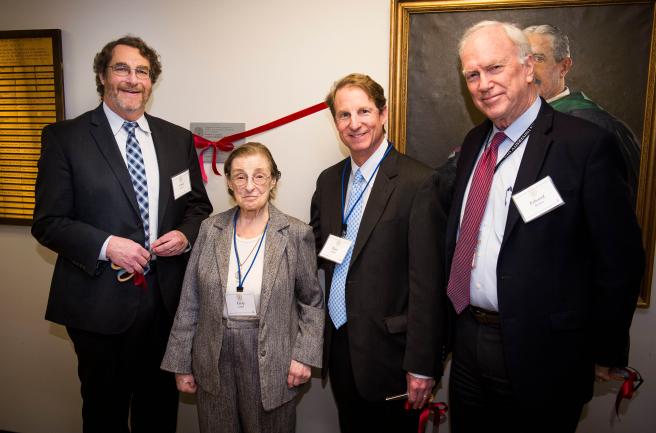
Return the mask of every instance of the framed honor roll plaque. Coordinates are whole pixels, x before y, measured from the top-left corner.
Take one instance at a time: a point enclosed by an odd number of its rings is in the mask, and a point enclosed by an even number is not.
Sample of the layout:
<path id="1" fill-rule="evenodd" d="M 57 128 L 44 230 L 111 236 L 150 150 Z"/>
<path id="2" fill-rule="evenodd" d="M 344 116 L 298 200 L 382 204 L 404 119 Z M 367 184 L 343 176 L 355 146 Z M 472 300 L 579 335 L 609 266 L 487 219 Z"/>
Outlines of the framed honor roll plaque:
<path id="1" fill-rule="evenodd" d="M 390 138 L 399 150 L 435 168 L 454 162 L 450 158 L 458 149 L 468 131 L 484 119 L 473 105 L 460 70 L 458 51 L 459 39 L 467 28 L 482 20 L 510 21 L 522 28 L 546 24 L 555 26 L 568 36 L 573 64 L 566 77 L 566 85 L 573 92 L 585 95 L 625 124 L 635 136 L 635 182 L 632 186 L 637 198 L 635 208 L 642 230 L 647 264 L 638 306 L 649 306 L 656 233 L 656 141 L 654 99 L 656 44 L 654 33 L 655 0 L 451 0 L 413 1 L 391 0 L 390 99 Z"/>
<path id="2" fill-rule="evenodd" d="M 34 206 L 34 189 L 37 173 L 37 164 L 40 154 L 41 129 L 46 125 L 64 119 L 64 97 L 62 65 L 61 30 L 22 30 L 20 31 L 0 31 L 0 223 L 22 224 L 27 225 L 31 224 Z"/>

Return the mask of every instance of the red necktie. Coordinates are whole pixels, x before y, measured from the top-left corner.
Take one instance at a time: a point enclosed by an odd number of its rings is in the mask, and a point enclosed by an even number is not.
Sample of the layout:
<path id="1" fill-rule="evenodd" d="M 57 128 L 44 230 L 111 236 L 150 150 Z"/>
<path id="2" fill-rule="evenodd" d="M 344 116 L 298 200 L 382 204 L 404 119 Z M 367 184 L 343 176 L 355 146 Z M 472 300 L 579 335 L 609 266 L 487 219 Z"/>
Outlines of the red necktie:
<path id="1" fill-rule="evenodd" d="M 484 152 L 477 165 L 471 183 L 469 192 L 452 263 L 447 290 L 447 295 L 452 302 L 457 313 L 461 313 L 470 303 L 470 283 L 475 251 L 478 242 L 480 225 L 485 211 L 496 165 L 498 149 L 499 145 L 505 140 L 506 136 L 503 132 L 497 132 L 492 139 L 490 144 Z"/>

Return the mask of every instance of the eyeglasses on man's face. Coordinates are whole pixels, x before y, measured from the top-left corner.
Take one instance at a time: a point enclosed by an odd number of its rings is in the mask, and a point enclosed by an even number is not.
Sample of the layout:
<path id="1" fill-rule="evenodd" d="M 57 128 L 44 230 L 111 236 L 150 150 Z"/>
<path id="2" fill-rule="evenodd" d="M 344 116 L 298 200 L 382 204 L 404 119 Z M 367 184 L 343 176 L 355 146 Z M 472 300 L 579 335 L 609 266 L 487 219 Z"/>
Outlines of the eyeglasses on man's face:
<path id="1" fill-rule="evenodd" d="M 120 63 L 108 66 L 108 69 L 111 69 L 114 74 L 119 77 L 125 77 L 129 76 L 132 72 L 132 68 L 126 64 Z M 136 78 L 140 80 L 146 80 L 151 78 L 150 73 L 150 69 L 147 67 L 139 66 L 134 69 Z"/>
<path id="2" fill-rule="evenodd" d="M 230 177 L 230 179 L 234 185 L 241 188 L 247 185 L 249 176 L 244 173 L 239 173 Z M 271 176 L 263 173 L 257 173 L 251 176 L 252 182 L 256 185 L 261 186 L 265 184 L 269 180 Z"/>

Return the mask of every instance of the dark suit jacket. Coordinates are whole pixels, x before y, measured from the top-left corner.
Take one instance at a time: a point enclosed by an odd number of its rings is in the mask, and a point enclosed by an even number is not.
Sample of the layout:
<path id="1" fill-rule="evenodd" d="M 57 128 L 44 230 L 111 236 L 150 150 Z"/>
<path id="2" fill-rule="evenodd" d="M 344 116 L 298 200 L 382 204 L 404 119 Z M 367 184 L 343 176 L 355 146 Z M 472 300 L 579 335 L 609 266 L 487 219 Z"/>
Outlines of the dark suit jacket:
<path id="1" fill-rule="evenodd" d="M 407 388 L 405 376 L 406 371 L 432 376 L 437 379 L 441 376 L 445 313 L 443 258 L 443 231 L 446 218 L 439 201 L 437 175 L 425 166 L 392 149 L 380 167 L 363 214 L 352 257 L 346 283 L 346 301 L 349 344 L 355 382 L 361 395 L 366 399 L 379 401 L 389 395 L 405 392 Z M 311 206 L 311 224 L 314 230 L 318 250 L 323 246 L 329 234 L 341 235 L 341 175 L 343 167 L 347 163 L 346 182 L 350 173 L 350 157 L 322 172 L 318 179 Z M 327 313 L 324 343 L 324 375 L 328 370 L 329 351 L 333 326 Z M 328 300 L 334 267 L 333 262 L 323 261 L 319 264 L 325 270 L 327 296 Z"/>
<path id="2" fill-rule="evenodd" d="M 528 223 L 523 222 L 514 203 L 510 205 L 497 265 L 497 288 L 504 354 L 508 372 L 517 397 L 525 403 L 553 403 L 559 399 L 572 399 L 580 403 L 591 399 L 595 363 L 606 366 L 623 366 L 627 364 L 628 333 L 638 295 L 644 264 L 640 233 L 629 197 L 619 147 L 611 135 L 588 122 L 554 111 L 544 100 L 527 144 L 513 189 L 516 193 L 549 175 L 564 200 L 564 205 Z M 453 201 L 447 228 L 447 265 L 450 270 L 465 189 L 481 147 L 492 126 L 491 122 L 487 121 L 472 130 L 465 138 L 457 170 Z"/>
<path id="3" fill-rule="evenodd" d="M 42 133 L 42 152 L 39 162 L 32 233 L 38 241 L 58 254 L 45 319 L 68 326 L 98 333 L 111 334 L 123 332 L 133 322 L 139 302 L 139 289 L 131 281 L 119 283 L 108 261 L 98 261 L 98 255 L 109 234 L 129 238 L 143 245 L 144 232 L 130 176 L 101 106 L 76 118 L 47 126 Z M 181 231 L 193 245 L 201 222 L 212 210 L 199 173 L 199 167 L 189 131 L 158 118 L 147 115 L 157 156 L 160 178 L 158 236 L 174 229 Z M 174 257 L 157 257 L 158 281 L 164 303 L 172 318 L 175 313 L 189 253 Z M 171 177 L 189 168 L 192 191 L 175 200 L 173 196 Z"/>

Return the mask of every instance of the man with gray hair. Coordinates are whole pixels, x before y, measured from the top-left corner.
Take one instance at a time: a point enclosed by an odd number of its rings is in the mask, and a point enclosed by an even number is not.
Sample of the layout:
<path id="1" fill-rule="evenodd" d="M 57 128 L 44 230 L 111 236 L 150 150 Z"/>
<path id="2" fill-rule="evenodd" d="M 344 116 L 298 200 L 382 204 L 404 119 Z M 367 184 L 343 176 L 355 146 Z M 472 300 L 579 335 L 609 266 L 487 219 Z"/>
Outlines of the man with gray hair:
<path id="1" fill-rule="evenodd" d="M 623 122 L 606 111 L 581 91 L 572 91 L 566 86 L 565 77 L 572 67 L 573 63 L 570 53 L 569 39 L 558 27 L 547 24 L 529 26 L 523 30 L 531 45 L 535 64 L 534 69 L 536 82 L 540 94 L 554 109 L 589 121 L 612 133 L 617 137 L 627 172 L 632 201 L 635 205 L 638 182 L 640 158 L 640 143 L 629 127 Z"/>
<path id="2" fill-rule="evenodd" d="M 592 396 L 593 379 L 609 380 L 611 367 L 627 366 L 628 334 L 645 262 L 638 225 L 631 205 L 615 137 L 590 123 L 555 111 L 538 96 L 534 80 L 534 62 L 528 41 L 518 26 L 486 20 L 467 30 L 461 41 L 459 52 L 463 75 L 475 106 L 489 119 L 469 131 L 462 144 L 446 236 L 448 280 L 447 293 L 453 307 L 453 344 L 450 384 L 451 426 L 454 433 L 487 431 L 570 433 L 575 432 L 583 406 Z"/>

